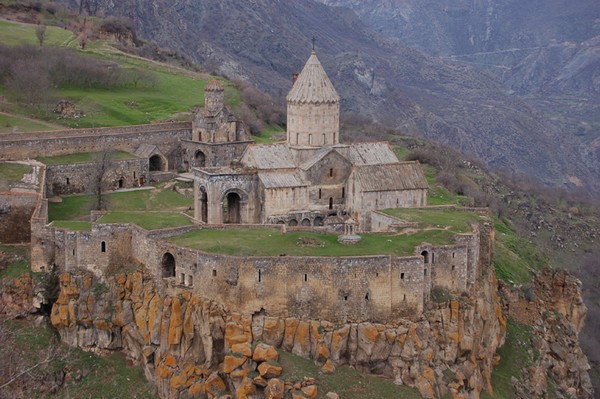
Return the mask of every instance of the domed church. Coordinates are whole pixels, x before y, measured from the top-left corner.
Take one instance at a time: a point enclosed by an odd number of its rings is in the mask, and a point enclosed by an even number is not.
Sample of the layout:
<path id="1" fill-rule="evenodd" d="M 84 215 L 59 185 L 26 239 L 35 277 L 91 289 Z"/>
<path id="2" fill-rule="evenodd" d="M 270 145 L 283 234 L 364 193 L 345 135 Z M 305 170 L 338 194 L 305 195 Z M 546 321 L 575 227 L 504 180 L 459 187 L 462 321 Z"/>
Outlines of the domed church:
<path id="1" fill-rule="evenodd" d="M 223 159 L 215 166 L 193 168 L 195 201 L 195 217 L 199 222 L 209 224 L 284 224 L 290 226 L 329 226 L 338 230 L 351 219 L 359 231 L 371 231 L 371 212 L 381 209 L 404 207 L 421 207 L 426 205 L 428 187 L 419 162 L 400 162 L 387 142 L 352 143 L 346 144 L 340 143 L 339 127 L 340 97 L 313 50 L 301 73 L 297 77 L 287 97 L 287 141 L 270 145 L 248 144 L 237 159 Z M 216 113 L 222 106 L 222 99 L 220 105 L 211 103 L 211 113 Z M 235 141 L 235 128 L 231 128 L 229 136 Z M 211 85 L 211 91 L 219 91 Z"/>

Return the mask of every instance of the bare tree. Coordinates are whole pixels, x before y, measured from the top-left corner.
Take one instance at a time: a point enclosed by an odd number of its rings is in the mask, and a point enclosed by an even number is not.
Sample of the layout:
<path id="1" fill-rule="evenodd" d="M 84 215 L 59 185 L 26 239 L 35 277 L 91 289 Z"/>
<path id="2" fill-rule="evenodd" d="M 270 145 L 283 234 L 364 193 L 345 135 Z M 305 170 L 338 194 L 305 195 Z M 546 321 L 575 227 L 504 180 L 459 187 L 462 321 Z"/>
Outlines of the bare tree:
<path id="1" fill-rule="evenodd" d="M 114 158 L 114 153 L 110 150 L 105 150 L 98 155 L 97 162 L 98 167 L 95 174 L 92 179 L 93 189 L 95 197 L 95 201 L 94 210 L 107 210 L 108 204 L 104 194 L 104 183 L 107 173 L 112 165 L 112 161 Z"/>
<path id="2" fill-rule="evenodd" d="M 43 46 L 44 41 L 46 37 L 46 25 L 42 23 L 42 24 L 37 25 L 35 32 L 37 38 L 40 46 Z"/>

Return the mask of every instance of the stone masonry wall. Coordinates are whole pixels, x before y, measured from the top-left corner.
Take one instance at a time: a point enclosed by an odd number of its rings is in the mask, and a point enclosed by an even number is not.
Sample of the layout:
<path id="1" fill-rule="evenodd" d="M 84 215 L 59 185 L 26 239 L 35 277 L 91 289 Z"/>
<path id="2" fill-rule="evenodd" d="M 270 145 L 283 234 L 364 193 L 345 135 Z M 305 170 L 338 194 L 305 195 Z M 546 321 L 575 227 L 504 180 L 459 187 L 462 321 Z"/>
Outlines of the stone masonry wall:
<path id="1" fill-rule="evenodd" d="M 101 161 L 96 162 L 59 165 L 47 165 L 47 196 L 75 194 L 93 194 L 97 188 L 97 182 L 103 166 Z M 106 161 L 104 166 L 105 170 L 102 177 L 102 183 L 103 191 L 113 190 L 120 188 L 131 188 L 140 186 L 140 177 L 144 183 L 149 180 L 148 175 L 148 159 L 131 159 L 129 160 L 114 160 Z"/>
<path id="2" fill-rule="evenodd" d="M 191 123 L 169 123 L 167 124 L 156 124 L 114 128 L 79 129 L 45 132 L 20 133 L 17 138 L 11 134 L 0 134 L 0 144 L 3 150 L 0 154 L 0 159 L 12 160 L 29 159 L 42 156 L 49 156 L 110 150 L 118 150 L 133 152 L 142 144 L 154 144 L 169 158 L 169 164 L 172 169 L 181 166 L 176 163 L 180 158 L 175 153 L 179 147 L 179 140 L 191 138 Z"/>
<path id="3" fill-rule="evenodd" d="M 180 247 L 167 241 L 168 233 L 149 232 L 130 225 L 92 224 L 92 231 L 72 231 L 51 227 L 32 229 L 32 263 L 35 268 L 56 266 L 60 271 L 88 270 L 101 277 L 113 266 L 120 264 L 144 264 L 157 278 L 165 277 L 175 284 L 247 314 L 265 311 L 277 317 L 316 317 L 338 322 L 353 322 L 390 320 L 399 317 L 413 319 L 420 316 L 430 297 L 430 288 L 440 286 L 457 293 L 466 291 L 467 285 L 469 253 L 480 253 L 463 244 L 440 246 L 424 246 L 416 249 L 415 256 L 400 257 L 380 256 L 346 257 L 238 257 L 208 253 Z M 167 270 L 164 263 L 166 253 L 175 259 L 175 274 Z M 420 253 L 424 250 L 430 251 L 428 264 Z"/>

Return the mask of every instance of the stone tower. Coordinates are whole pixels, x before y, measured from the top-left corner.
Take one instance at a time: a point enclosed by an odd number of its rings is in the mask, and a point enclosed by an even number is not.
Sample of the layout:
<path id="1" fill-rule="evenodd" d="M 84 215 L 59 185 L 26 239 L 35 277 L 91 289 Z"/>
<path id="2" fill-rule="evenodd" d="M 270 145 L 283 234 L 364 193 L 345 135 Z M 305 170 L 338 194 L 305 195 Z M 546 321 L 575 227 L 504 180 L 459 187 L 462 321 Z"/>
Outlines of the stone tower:
<path id="1" fill-rule="evenodd" d="M 207 83 L 205 90 L 205 108 L 204 108 L 206 116 L 215 116 L 223 109 L 224 103 L 224 89 L 221 82 L 217 80 L 212 80 Z"/>
<path id="2" fill-rule="evenodd" d="M 317 57 L 316 52 L 313 50 L 309 58 L 294 84 L 287 97 L 287 144 L 292 147 L 317 148 L 326 145 L 334 145 L 339 143 L 339 96 Z"/>

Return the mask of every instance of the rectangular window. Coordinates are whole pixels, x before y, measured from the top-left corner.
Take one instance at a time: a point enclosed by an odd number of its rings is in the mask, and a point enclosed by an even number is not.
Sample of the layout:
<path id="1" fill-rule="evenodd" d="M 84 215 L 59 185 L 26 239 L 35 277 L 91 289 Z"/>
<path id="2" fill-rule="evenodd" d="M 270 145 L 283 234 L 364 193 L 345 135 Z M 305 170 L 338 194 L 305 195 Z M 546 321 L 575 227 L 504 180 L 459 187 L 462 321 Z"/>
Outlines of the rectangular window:
<path id="1" fill-rule="evenodd" d="M 212 276 L 215 277 L 217 276 L 217 271 L 216 270 L 212 270 Z"/>
<path id="2" fill-rule="evenodd" d="M 403 271 L 400 275 L 401 280 L 404 280 L 405 274 Z"/>
<path id="3" fill-rule="evenodd" d="M 345 188 L 342 188 L 342 190 L 341 197 L 344 198 L 345 198 Z"/>
<path id="4" fill-rule="evenodd" d="M 304 281 L 307 282 L 307 274 L 304 274 Z"/>
<path id="5" fill-rule="evenodd" d="M 322 191 L 323 190 L 319 189 L 318 196 L 319 199 L 323 198 L 322 197 Z"/>

